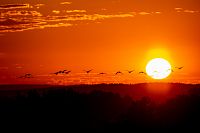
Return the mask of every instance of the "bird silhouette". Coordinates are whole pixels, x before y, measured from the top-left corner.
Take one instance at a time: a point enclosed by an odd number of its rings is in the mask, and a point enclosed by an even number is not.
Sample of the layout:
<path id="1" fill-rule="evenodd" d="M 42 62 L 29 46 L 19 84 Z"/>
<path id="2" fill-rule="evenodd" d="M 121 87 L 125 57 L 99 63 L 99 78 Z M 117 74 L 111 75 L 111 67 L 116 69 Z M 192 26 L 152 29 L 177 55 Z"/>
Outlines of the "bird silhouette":
<path id="1" fill-rule="evenodd" d="M 175 67 L 175 68 L 180 70 L 184 68 L 182 67 Z"/>
<path id="2" fill-rule="evenodd" d="M 124 74 L 120 71 L 117 71 L 115 74 L 115 75 L 122 74 Z"/>
<path id="3" fill-rule="evenodd" d="M 58 75 L 59 73 L 60 72 L 56 72 L 52 74 Z"/>
<path id="4" fill-rule="evenodd" d="M 84 70 L 87 74 L 91 72 L 93 69 L 89 69 L 91 70 Z"/>
<path id="5" fill-rule="evenodd" d="M 28 73 L 24 75 L 17 78 L 33 78 L 32 74 Z"/>
<path id="6" fill-rule="evenodd" d="M 67 74 L 71 73 L 71 71 L 67 71 L 67 72 L 64 73 Z"/>
<path id="7" fill-rule="evenodd" d="M 58 71 L 54 73 L 51 73 L 56 75 L 60 74 L 64 74 L 67 70 L 61 70 L 59 71 Z"/>
<path id="8" fill-rule="evenodd" d="M 146 72 L 142 71 L 138 73 L 141 74 L 145 74 L 146 76 Z"/>
<path id="9" fill-rule="evenodd" d="M 98 74 L 100 75 L 105 75 L 107 73 L 102 72 L 100 73 Z"/>
<path id="10" fill-rule="evenodd" d="M 64 70 L 60 73 L 64 73 L 68 70 Z"/>
<path id="11" fill-rule="evenodd" d="M 125 70 L 130 74 L 135 71 L 133 70 Z"/>

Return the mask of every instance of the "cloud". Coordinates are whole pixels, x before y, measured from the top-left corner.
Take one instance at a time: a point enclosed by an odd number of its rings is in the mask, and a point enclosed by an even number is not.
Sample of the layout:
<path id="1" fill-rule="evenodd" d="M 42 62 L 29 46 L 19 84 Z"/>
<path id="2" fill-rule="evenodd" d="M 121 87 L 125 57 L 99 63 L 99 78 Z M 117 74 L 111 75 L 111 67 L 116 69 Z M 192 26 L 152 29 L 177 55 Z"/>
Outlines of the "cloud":
<path id="1" fill-rule="evenodd" d="M 144 12 L 140 12 L 137 14 L 142 15 L 148 15 L 152 13 Z"/>
<path id="2" fill-rule="evenodd" d="M 38 9 L 43 6 L 45 6 L 45 4 L 35 4 L 37 5 L 33 5 Z"/>
<path id="3" fill-rule="evenodd" d="M 132 17 L 136 16 L 132 13 L 128 13 L 126 14 L 79 14 L 71 15 L 55 16 L 49 16 L 48 18 L 48 22 L 61 22 L 63 23 L 68 22 L 89 21 L 103 20 L 105 19 L 120 18 Z"/>
<path id="4" fill-rule="evenodd" d="M 19 9 L 26 8 L 31 8 L 33 7 L 28 4 L 7 4 L 5 5 L 0 5 L 0 9 L 18 9 L 21 8 Z"/>
<path id="5" fill-rule="evenodd" d="M 55 24 L 47 24 L 39 27 L 42 28 L 50 28 L 63 27 L 68 27 L 73 25 L 69 23 L 57 23 Z"/>
<path id="6" fill-rule="evenodd" d="M 40 3 L 32 5 L 30 4 L 14 4 L 0 5 L 0 9 L 7 9 L 5 10 L 1 10 L 0 15 L 0 33 L 11 32 L 16 32 L 29 30 L 40 29 L 48 28 L 63 27 L 67 27 L 79 24 L 81 20 L 82 21 L 86 23 L 86 24 L 90 22 L 94 21 L 98 22 L 98 20 L 112 19 L 117 18 L 131 18 L 136 16 L 137 15 L 142 15 L 159 14 L 162 12 L 151 12 L 151 13 L 143 11 L 141 12 L 121 12 L 105 14 L 101 12 L 93 14 L 88 13 L 86 10 L 80 9 L 76 9 L 66 10 L 66 8 L 60 7 L 59 6 L 64 5 L 68 5 L 72 3 L 73 2 L 60 2 L 58 6 L 58 7 L 53 10 L 49 10 L 48 4 L 46 5 Z M 48 10 L 40 10 L 41 6 L 45 6 Z"/>
<path id="7" fill-rule="evenodd" d="M 67 10 L 66 13 L 86 13 L 86 10 Z"/>
<path id="8" fill-rule="evenodd" d="M 199 13 L 199 11 L 195 10 L 191 10 L 180 8 L 175 8 L 176 12 L 182 13 L 180 12 L 185 13 L 189 13 L 194 14 L 195 13 Z"/>
<path id="9" fill-rule="evenodd" d="M 62 2 L 59 4 L 64 5 L 68 5 L 72 3 L 73 2 Z"/>
<path id="10" fill-rule="evenodd" d="M 84 15 L 80 16 L 82 15 L 77 15 L 77 17 L 73 16 L 75 17 L 70 19 L 72 20 L 92 20 L 90 21 L 95 20 L 107 19 L 114 18 L 123 18 L 130 17 L 134 17 L 134 14 L 130 13 L 126 13 L 128 14 L 106 14 L 108 15 L 100 14 L 86 15 Z"/>
<path id="11" fill-rule="evenodd" d="M 156 14 L 161 14 L 163 12 L 156 11 L 158 12 L 153 12 Z"/>
<path id="12" fill-rule="evenodd" d="M 185 13 L 198 13 L 200 11 L 188 10 L 184 10 Z"/>
<path id="13" fill-rule="evenodd" d="M 21 17 L 28 16 L 33 17 L 38 16 L 42 16 L 42 14 L 37 11 L 33 11 L 19 10 L 21 11 L 17 10 L 13 10 L 11 11 L 3 12 L 1 13 L 1 17 L 5 18 L 6 17 L 15 17 L 20 16 L 18 17 L 23 16 Z"/>
<path id="14" fill-rule="evenodd" d="M 0 22 L 0 32 L 16 32 L 28 30 L 41 29 L 47 28 L 60 27 L 66 27 L 71 26 L 73 25 L 66 22 L 64 23 L 59 22 L 55 23 L 49 22 L 43 18 L 38 19 L 25 21 L 18 21 L 10 19 L 8 19 L 4 21 Z"/>
<path id="15" fill-rule="evenodd" d="M 26 22 L 19 22 L 11 19 L 7 19 L 3 21 L 0 21 L 0 26 L 10 26 L 14 25 L 27 24 Z"/>
<path id="16" fill-rule="evenodd" d="M 32 29 L 40 27 L 40 26 L 42 23 L 42 22 L 31 20 L 25 19 L 27 20 L 14 19 L 16 20 L 12 19 L 5 19 L 7 20 L 0 21 L 0 32 L 13 32 L 22 31 L 30 29 Z"/>
<path id="17" fill-rule="evenodd" d="M 39 29 L 49 28 L 58 27 L 68 27 L 79 21 L 90 21 L 101 20 L 105 19 L 118 18 L 133 17 L 136 15 L 133 13 L 111 14 L 69 14 L 73 12 L 80 13 L 78 12 L 83 13 L 86 11 L 84 10 L 80 10 L 76 9 L 78 10 L 71 10 L 70 12 L 66 13 L 67 12 L 60 14 L 60 11 L 56 10 L 53 12 L 56 14 L 45 16 L 40 13 L 41 12 L 35 11 L 25 11 L 23 10 L 19 11 L 13 10 L 15 11 L 8 11 L 1 14 L 0 25 L 0 32 L 16 32 L 28 30 Z"/>
<path id="18" fill-rule="evenodd" d="M 143 15 L 141 16 L 152 15 L 157 14 L 158 15 L 163 13 L 159 11 L 151 12 L 147 12 L 143 11 L 141 12 L 132 12 L 136 15 Z"/>
<path id="19" fill-rule="evenodd" d="M 59 10 L 53 10 L 52 13 L 57 14 L 61 13 L 60 12 Z"/>
<path id="20" fill-rule="evenodd" d="M 183 10 L 183 8 L 178 7 L 176 8 L 174 9 L 176 10 Z"/>

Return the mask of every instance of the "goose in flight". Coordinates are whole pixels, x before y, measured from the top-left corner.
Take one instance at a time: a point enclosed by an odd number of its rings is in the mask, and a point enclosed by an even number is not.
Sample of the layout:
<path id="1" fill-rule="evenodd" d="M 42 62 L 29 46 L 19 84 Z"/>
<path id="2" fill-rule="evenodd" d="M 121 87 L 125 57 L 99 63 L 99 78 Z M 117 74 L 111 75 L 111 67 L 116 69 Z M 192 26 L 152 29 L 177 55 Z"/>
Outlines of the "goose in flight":
<path id="1" fill-rule="evenodd" d="M 120 71 L 117 71 L 115 74 L 115 75 L 122 74 L 124 74 Z"/>
<path id="2" fill-rule="evenodd" d="M 62 71 L 60 72 L 63 73 L 64 73 L 68 70 L 64 70 Z"/>
<path id="3" fill-rule="evenodd" d="M 174 67 L 180 70 L 184 68 L 182 67 Z"/>
<path id="4" fill-rule="evenodd" d="M 91 70 L 83 70 L 88 74 L 94 69 L 89 69 Z"/>
<path id="5" fill-rule="evenodd" d="M 33 78 L 32 74 L 28 73 L 24 75 L 17 78 Z"/>
<path id="6" fill-rule="evenodd" d="M 102 72 L 100 73 L 98 74 L 100 75 L 105 75 L 107 73 Z"/>
<path id="7" fill-rule="evenodd" d="M 59 74 L 63 74 L 68 70 L 62 70 L 58 71 L 52 74 L 58 75 Z"/>
<path id="8" fill-rule="evenodd" d="M 135 71 L 133 70 L 125 70 L 130 74 Z"/>
<path id="9" fill-rule="evenodd" d="M 142 71 L 138 73 L 141 74 L 145 74 L 146 76 L 146 72 Z"/>
<path id="10" fill-rule="evenodd" d="M 56 72 L 52 74 L 58 75 L 59 73 L 60 72 Z"/>
<path id="11" fill-rule="evenodd" d="M 71 73 L 71 71 L 66 71 L 65 74 L 67 74 Z"/>

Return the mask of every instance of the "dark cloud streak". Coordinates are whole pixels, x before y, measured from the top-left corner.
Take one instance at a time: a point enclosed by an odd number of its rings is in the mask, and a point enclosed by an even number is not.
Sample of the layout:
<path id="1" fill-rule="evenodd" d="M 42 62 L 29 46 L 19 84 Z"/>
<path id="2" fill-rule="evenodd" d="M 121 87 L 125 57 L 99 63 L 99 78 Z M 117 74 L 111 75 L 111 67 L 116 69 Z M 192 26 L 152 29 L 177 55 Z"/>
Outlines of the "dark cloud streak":
<path id="1" fill-rule="evenodd" d="M 24 8 L 28 8 L 31 6 L 28 4 L 8 4 L 4 5 L 0 5 L 0 9 L 13 9 Z"/>
<path id="2" fill-rule="evenodd" d="M 19 21 L 21 22 L 19 22 L 12 19 L 7 19 L 3 21 L 0 21 L 0 26 L 9 26 L 16 25 L 25 24 L 29 24 L 26 22 Z"/>

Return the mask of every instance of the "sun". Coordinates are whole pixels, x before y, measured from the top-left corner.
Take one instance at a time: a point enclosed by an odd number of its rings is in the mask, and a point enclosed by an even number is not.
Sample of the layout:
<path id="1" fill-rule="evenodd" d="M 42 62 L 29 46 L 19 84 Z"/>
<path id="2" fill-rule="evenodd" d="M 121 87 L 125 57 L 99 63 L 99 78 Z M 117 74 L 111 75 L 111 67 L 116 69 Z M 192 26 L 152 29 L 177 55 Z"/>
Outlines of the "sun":
<path id="1" fill-rule="evenodd" d="M 147 65 L 146 67 L 146 71 L 147 75 L 153 78 L 154 79 L 163 79 L 167 77 L 171 74 L 171 67 L 170 63 L 166 60 L 162 58 L 156 58 L 151 60 L 150 60 Z"/>

